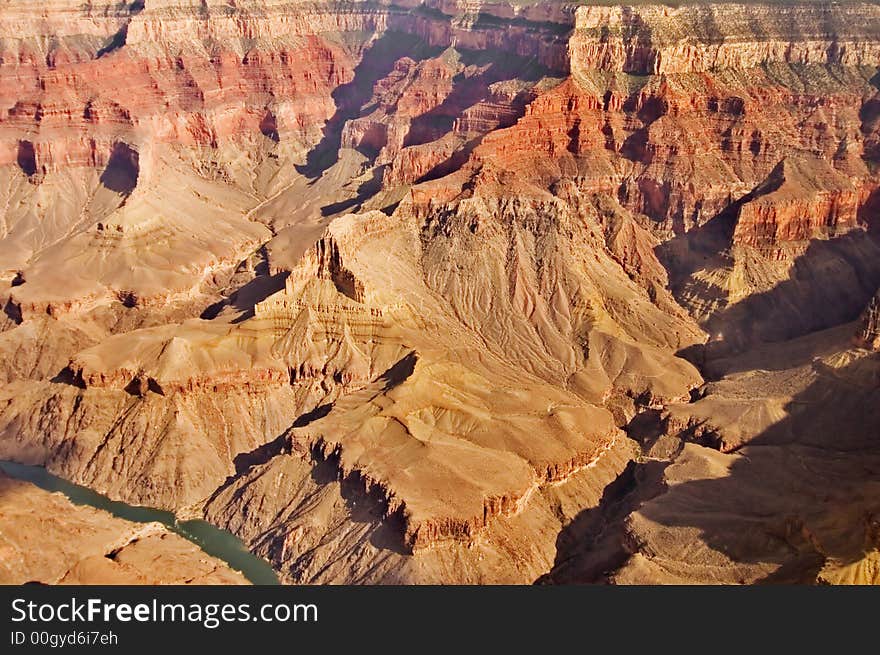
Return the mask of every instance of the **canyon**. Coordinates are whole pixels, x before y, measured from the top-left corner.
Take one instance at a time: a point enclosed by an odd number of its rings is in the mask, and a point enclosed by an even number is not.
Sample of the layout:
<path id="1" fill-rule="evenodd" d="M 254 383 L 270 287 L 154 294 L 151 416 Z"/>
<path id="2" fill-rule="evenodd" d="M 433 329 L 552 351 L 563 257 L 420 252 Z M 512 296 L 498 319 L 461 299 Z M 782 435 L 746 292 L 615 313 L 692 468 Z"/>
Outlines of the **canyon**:
<path id="1" fill-rule="evenodd" d="M 880 550 L 880 6 L 858 2 L 708 3 L 618 5 L 494 0 L 135 0 L 131 3 L 0 0 L 0 458 L 35 466 L 121 501 L 199 518 L 234 534 L 287 583 L 404 584 L 879 583 Z M 45 533 L 39 562 L 4 547 L 0 570 L 10 582 L 178 581 L 243 582 L 240 574 L 192 552 L 171 533 L 140 530 L 78 507 L 75 525 L 47 517 L 38 526 L 26 508 L 44 503 L 63 515 L 65 500 L 24 484 L 0 478 L 0 535 Z"/>
<path id="2" fill-rule="evenodd" d="M 75 504 L 57 492 L 49 492 L 25 480 L 8 476 L 5 471 L 0 474 L 1 505 L 0 520 L 0 552 L 4 553 L 0 567 L 0 580 L 4 585 L 37 584 L 85 585 L 102 584 L 189 584 L 216 585 L 247 584 L 242 576 L 217 559 L 206 555 L 194 545 L 157 522 L 136 523 L 116 517 L 105 511 Z"/>

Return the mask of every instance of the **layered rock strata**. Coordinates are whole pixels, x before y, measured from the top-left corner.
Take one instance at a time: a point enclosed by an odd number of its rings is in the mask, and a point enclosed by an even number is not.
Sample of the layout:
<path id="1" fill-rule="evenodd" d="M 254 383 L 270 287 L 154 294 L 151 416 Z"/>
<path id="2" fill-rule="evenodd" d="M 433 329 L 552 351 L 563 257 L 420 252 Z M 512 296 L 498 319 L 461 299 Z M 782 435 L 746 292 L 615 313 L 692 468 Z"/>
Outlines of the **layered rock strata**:
<path id="1" fill-rule="evenodd" d="M 871 548 L 857 553 L 871 486 L 845 456 L 818 457 L 832 447 L 813 425 L 824 388 L 858 386 L 860 401 L 872 402 L 870 354 L 834 343 L 818 346 L 810 333 L 855 319 L 880 285 L 880 245 L 876 236 L 880 14 L 874 5 L 705 5 L 617 7 L 441 2 L 136 3 L 126 6 L 53 4 L 42 19 L 18 0 L 6 0 L 0 23 L 0 90 L 16 100 L 0 110 L 2 351 L 24 364 L 0 370 L 0 457 L 44 464 L 54 472 L 127 501 L 198 513 L 236 533 L 292 582 L 529 582 L 545 574 L 564 582 L 565 541 L 621 539 L 601 565 L 581 554 L 610 581 L 750 581 L 795 570 L 803 580 L 863 580 L 874 562 Z M 673 462 L 627 501 L 615 505 L 613 495 L 630 477 L 639 422 L 656 414 L 661 436 L 642 455 Z M 772 485 L 766 472 L 786 461 L 786 437 L 815 474 L 801 485 L 790 468 Z M 791 521 L 747 530 L 755 518 L 738 503 L 750 493 Z M 827 494 L 838 513 L 809 509 L 815 494 Z M 855 424 L 840 438 L 872 450 Z M 626 514 L 606 532 L 591 521 Z M 860 343 L 872 346 L 869 308 Z M 778 347 L 790 358 L 766 370 Z"/>

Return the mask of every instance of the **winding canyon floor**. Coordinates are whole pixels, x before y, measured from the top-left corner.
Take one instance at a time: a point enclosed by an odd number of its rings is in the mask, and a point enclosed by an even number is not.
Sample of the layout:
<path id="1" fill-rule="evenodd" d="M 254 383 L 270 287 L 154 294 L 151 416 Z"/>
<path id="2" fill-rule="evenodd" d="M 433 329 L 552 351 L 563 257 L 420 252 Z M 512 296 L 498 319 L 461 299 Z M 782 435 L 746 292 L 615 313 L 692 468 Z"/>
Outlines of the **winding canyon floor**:
<path id="1" fill-rule="evenodd" d="M 446 1 L 150 0 L 131 3 L 0 0 L 0 459 L 32 464 L 119 501 L 205 520 L 232 533 L 288 583 L 411 584 L 879 583 L 880 575 L 880 7 L 873 4 L 808 2 L 609 5 Z M 5 476 L 0 479 L 0 582 L 242 583 L 246 578 L 159 524 L 137 525 Z"/>

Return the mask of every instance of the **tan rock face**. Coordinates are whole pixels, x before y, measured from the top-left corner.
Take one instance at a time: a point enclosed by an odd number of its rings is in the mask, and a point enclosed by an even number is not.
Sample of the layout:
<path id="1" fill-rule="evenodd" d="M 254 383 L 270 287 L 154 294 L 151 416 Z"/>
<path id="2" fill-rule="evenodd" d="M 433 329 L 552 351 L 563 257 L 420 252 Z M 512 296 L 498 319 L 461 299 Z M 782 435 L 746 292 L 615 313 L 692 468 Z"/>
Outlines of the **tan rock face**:
<path id="1" fill-rule="evenodd" d="M 292 582 L 743 581 L 795 571 L 806 580 L 872 580 L 874 544 L 858 557 L 861 515 L 846 502 L 872 490 L 845 455 L 830 462 L 807 449 L 834 450 L 820 408 L 823 389 L 857 385 L 862 402 L 873 403 L 874 359 L 850 345 L 875 346 L 873 304 L 858 329 L 851 323 L 880 286 L 878 212 L 880 13 L 874 5 L 709 5 L 612 7 L 494 2 L 186 2 L 158 0 L 128 5 L 52 3 L 41 10 L 18 0 L 0 0 L 0 96 L 13 99 L 0 108 L 0 353 L 0 457 L 44 464 L 55 473 L 130 502 L 200 514 L 236 533 Z M 55 581 L 118 575 L 102 556 L 69 566 Z M 783 518 L 746 530 L 750 493 Z M 801 484 L 787 463 L 786 435 L 817 473 Z M 151 536 L 127 547 L 126 566 L 144 568 Z M 830 513 L 810 508 L 829 485 L 837 485 Z M 841 438 L 873 452 L 855 421 Z M 797 562 L 777 548 L 780 533 Z"/>

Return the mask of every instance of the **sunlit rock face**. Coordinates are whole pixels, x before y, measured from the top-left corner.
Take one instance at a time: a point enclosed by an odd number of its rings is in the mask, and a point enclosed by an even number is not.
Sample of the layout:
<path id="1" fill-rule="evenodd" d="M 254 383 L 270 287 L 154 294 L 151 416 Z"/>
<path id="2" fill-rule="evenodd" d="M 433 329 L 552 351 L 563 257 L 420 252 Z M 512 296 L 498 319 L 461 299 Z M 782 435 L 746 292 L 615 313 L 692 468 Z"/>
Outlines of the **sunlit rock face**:
<path id="1" fill-rule="evenodd" d="M 880 349 L 880 292 L 873 297 L 862 315 L 858 332 L 856 338 L 856 343 L 870 349 L 875 350 Z"/>
<path id="2" fill-rule="evenodd" d="M 871 581 L 877 548 L 871 474 L 876 464 L 878 228 L 880 7 L 823 3 L 604 6 L 431 0 L 72 3 L 0 2 L 0 300 L 5 311 L 0 333 L 0 458 L 43 464 L 57 474 L 129 502 L 195 514 L 234 532 L 288 582 L 411 583 Z M 809 461 L 810 478 L 798 479 L 795 461 Z"/>

